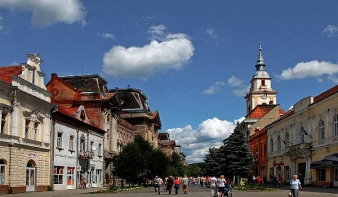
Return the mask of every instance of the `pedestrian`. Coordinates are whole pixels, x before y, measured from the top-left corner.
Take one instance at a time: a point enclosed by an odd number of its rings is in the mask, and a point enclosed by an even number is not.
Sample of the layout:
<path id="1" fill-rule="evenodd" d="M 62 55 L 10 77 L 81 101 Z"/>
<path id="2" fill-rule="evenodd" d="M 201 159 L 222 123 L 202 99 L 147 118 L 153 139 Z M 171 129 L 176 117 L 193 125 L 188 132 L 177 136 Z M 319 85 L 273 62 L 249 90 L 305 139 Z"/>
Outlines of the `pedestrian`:
<path id="1" fill-rule="evenodd" d="M 175 177 L 174 182 L 173 180 L 175 191 L 176 196 L 178 193 L 178 191 L 180 187 L 181 183 L 179 179 L 177 178 L 179 177 Z"/>
<path id="2" fill-rule="evenodd" d="M 84 178 L 84 180 L 83 178 L 84 188 L 85 190 L 87 186 L 86 185 L 87 181 L 86 183 L 86 178 Z"/>
<path id="3" fill-rule="evenodd" d="M 218 197 L 222 197 L 224 193 L 224 189 L 225 187 L 226 181 L 223 174 L 222 176 L 221 174 L 220 179 L 219 177 L 217 181 L 218 193 Z"/>
<path id="4" fill-rule="evenodd" d="M 154 176 L 156 177 L 153 179 L 153 181 L 155 192 L 157 192 L 158 188 L 158 176 Z"/>
<path id="5" fill-rule="evenodd" d="M 278 184 L 280 188 L 282 185 L 282 183 L 283 179 L 281 175 L 279 175 L 278 178 Z"/>
<path id="6" fill-rule="evenodd" d="M 158 195 L 160 195 L 162 188 L 163 183 L 164 183 L 162 178 L 160 177 L 158 177 Z"/>
<path id="7" fill-rule="evenodd" d="M 262 180 L 260 176 L 259 175 L 256 179 L 259 186 L 260 188 Z"/>
<path id="8" fill-rule="evenodd" d="M 171 193 L 174 182 L 174 180 L 172 176 L 169 176 L 167 180 L 168 191 L 170 195 Z"/>
<path id="9" fill-rule="evenodd" d="M 216 197 L 217 191 L 217 186 L 216 184 L 217 180 L 215 176 L 212 176 L 209 180 L 211 191 L 211 197 Z"/>
<path id="10" fill-rule="evenodd" d="M 202 181 L 202 186 L 204 190 L 206 187 L 206 177 L 204 176 L 203 175 L 201 179 Z"/>
<path id="11" fill-rule="evenodd" d="M 182 178 L 182 182 L 184 194 L 187 194 L 188 190 L 188 183 L 189 181 L 187 176 L 186 175 Z"/>
<path id="12" fill-rule="evenodd" d="M 299 193 L 299 190 L 302 189 L 301 183 L 300 180 L 299 180 L 297 175 L 294 175 L 293 178 L 290 183 L 291 187 L 290 189 L 292 193 L 292 196 L 294 197 L 298 197 Z"/>

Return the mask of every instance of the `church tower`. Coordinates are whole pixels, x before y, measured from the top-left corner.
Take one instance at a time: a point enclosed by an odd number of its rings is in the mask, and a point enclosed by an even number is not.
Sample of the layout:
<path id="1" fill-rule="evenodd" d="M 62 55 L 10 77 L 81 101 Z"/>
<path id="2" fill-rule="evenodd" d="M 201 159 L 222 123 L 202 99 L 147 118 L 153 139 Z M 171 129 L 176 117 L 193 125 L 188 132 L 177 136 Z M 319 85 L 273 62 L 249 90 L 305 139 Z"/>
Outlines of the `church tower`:
<path id="1" fill-rule="evenodd" d="M 265 69 L 265 64 L 262 52 L 262 47 L 260 42 L 259 47 L 259 53 L 257 61 L 255 67 L 256 67 L 256 71 L 251 80 L 251 85 L 249 93 L 245 96 L 246 102 L 246 106 L 247 114 L 245 115 L 249 115 L 257 105 L 276 105 L 277 101 L 276 94 L 277 96 L 277 91 L 273 91 L 271 83 L 271 78 L 268 73 Z"/>

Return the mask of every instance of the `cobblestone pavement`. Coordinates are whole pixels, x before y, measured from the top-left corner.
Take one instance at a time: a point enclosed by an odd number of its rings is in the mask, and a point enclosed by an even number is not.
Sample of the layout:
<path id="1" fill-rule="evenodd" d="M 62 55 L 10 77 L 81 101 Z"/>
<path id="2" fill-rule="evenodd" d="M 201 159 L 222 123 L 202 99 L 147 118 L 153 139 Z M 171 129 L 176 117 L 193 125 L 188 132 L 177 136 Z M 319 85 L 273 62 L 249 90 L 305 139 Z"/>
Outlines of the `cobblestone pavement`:
<path id="1" fill-rule="evenodd" d="M 80 196 L 85 197 L 105 197 L 109 196 L 118 197 L 156 197 L 163 196 L 194 197 L 212 197 L 209 188 L 204 189 L 199 186 L 190 186 L 189 189 L 188 194 L 183 194 L 182 187 L 179 191 L 178 195 L 173 194 L 169 195 L 168 192 L 163 191 L 160 196 L 155 192 L 153 187 L 150 187 L 138 190 L 117 193 L 115 194 L 105 194 L 101 193 L 91 194 L 88 192 L 94 191 L 100 188 L 90 188 L 82 190 L 81 189 L 46 192 L 33 192 L 13 194 L 8 194 L 0 195 L 2 197 L 76 197 Z M 287 188 L 286 186 L 281 188 L 277 188 L 277 191 L 262 191 L 264 192 L 256 191 L 241 191 L 233 190 L 233 197 L 287 197 L 288 186 Z M 300 192 L 300 197 L 338 197 L 338 188 L 324 188 L 308 187 L 304 187 Z"/>

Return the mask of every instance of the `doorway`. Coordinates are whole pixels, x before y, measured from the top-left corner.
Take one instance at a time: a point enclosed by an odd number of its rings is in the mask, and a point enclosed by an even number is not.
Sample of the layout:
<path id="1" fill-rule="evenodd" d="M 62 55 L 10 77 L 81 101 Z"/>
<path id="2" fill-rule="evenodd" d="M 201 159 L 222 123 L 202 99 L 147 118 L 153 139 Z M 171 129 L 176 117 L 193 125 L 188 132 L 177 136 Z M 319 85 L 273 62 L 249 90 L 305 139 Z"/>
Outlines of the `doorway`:
<path id="1" fill-rule="evenodd" d="M 27 164 L 26 169 L 26 191 L 35 191 L 35 187 L 36 183 L 35 184 L 36 176 L 35 163 L 33 161 L 29 161 Z"/>
<path id="2" fill-rule="evenodd" d="M 304 181 L 306 169 L 306 163 L 298 163 L 298 178 L 300 181 L 302 185 L 304 185 Z"/>

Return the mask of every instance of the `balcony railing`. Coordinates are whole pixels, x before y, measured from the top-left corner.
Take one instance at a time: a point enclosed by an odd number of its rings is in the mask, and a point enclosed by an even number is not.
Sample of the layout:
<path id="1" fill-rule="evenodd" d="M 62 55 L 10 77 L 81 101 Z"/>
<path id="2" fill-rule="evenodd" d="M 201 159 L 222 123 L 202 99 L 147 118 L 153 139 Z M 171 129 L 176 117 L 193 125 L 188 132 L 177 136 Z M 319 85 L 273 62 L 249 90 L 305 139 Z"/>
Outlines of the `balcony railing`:
<path id="1" fill-rule="evenodd" d="M 79 158 L 86 159 L 92 159 L 94 157 L 94 153 L 89 151 L 79 151 Z"/>

